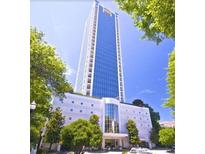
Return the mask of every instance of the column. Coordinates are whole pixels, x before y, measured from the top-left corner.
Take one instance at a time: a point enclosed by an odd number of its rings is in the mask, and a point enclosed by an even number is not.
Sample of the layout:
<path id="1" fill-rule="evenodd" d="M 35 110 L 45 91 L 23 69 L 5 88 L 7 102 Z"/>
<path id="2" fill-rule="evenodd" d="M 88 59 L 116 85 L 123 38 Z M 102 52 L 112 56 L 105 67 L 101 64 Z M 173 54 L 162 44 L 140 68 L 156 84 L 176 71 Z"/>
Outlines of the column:
<path id="1" fill-rule="evenodd" d="M 149 140 L 148 144 L 150 149 L 152 149 L 152 144 Z"/>
<path id="2" fill-rule="evenodd" d="M 57 147 L 57 151 L 59 152 L 61 148 L 61 144 L 58 144 Z"/>
<path id="3" fill-rule="evenodd" d="M 105 139 L 103 137 L 102 144 L 102 149 L 106 148 L 105 147 Z"/>
<path id="4" fill-rule="evenodd" d="M 119 146 L 122 147 L 122 139 L 119 139 Z"/>

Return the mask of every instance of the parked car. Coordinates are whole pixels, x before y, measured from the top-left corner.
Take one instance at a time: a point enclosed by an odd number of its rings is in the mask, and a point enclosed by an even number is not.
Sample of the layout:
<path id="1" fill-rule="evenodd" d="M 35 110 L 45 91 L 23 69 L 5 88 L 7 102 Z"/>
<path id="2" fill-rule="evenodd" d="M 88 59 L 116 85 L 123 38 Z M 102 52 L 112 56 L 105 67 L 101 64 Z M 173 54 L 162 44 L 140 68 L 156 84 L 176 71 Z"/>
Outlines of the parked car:
<path id="1" fill-rule="evenodd" d="M 109 151 L 111 150 L 111 147 L 110 146 L 106 146 L 105 149 Z"/>
<path id="2" fill-rule="evenodd" d="M 131 154 L 150 154 L 148 151 L 147 153 L 148 149 L 146 148 L 131 148 L 130 153 Z"/>
<path id="3" fill-rule="evenodd" d="M 170 150 L 166 151 L 168 152 L 175 153 L 175 146 L 172 146 Z"/>
<path id="4" fill-rule="evenodd" d="M 131 154 L 137 154 L 138 152 L 137 148 L 130 148 L 132 149 L 128 152 Z"/>

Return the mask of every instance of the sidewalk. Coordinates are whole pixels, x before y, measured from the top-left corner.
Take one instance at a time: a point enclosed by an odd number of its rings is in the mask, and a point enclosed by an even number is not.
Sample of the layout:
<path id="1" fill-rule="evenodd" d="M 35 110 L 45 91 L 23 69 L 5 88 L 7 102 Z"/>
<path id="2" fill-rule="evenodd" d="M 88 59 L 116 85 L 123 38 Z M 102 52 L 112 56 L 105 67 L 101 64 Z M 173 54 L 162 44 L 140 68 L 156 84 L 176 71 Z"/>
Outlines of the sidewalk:
<path id="1" fill-rule="evenodd" d="M 175 153 L 170 153 L 166 151 L 168 150 L 148 150 L 148 152 L 151 152 L 153 154 L 173 154 Z"/>
<path id="2" fill-rule="evenodd" d="M 168 153 L 167 150 L 149 150 L 146 152 L 149 152 L 151 154 L 175 154 L 173 153 Z M 108 151 L 110 152 L 99 153 L 95 152 L 97 153 L 93 153 L 85 152 L 85 154 L 120 154 L 123 152 Z M 129 151 L 128 154 L 130 154 Z"/>

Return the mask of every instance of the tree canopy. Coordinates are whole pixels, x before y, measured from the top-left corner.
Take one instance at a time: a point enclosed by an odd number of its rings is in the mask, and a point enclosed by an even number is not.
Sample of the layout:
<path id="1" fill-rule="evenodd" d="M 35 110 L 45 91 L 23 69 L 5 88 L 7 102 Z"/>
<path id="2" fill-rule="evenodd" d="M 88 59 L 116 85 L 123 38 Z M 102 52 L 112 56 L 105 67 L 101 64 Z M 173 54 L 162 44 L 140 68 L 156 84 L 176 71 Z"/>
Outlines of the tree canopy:
<path id="1" fill-rule="evenodd" d="M 169 97 L 164 105 L 166 107 L 168 107 L 172 109 L 173 113 L 174 116 L 175 108 L 175 51 L 174 51 L 170 54 L 169 58 L 168 71 L 167 75 L 168 89 Z"/>
<path id="2" fill-rule="evenodd" d="M 150 137 L 149 137 L 151 142 L 155 144 L 157 144 L 159 141 L 159 137 L 158 132 L 154 129 L 156 128 L 152 128 L 150 133 Z"/>
<path id="3" fill-rule="evenodd" d="M 144 102 L 143 101 L 139 99 L 136 99 L 131 103 L 136 106 L 143 107 L 144 106 Z"/>
<path id="4" fill-rule="evenodd" d="M 100 126 L 95 124 L 92 124 L 91 129 L 92 127 L 92 137 L 90 139 L 89 145 L 90 147 L 100 149 L 102 144 L 102 136 L 103 136 Z"/>
<path id="5" fill-rule="evenodd" d="M 138 130 L 134 121 L 132 120 L 128 120 L 127 124 L 126 128 L 127 127 L 128 132 L 129 142 L 131 145 L 135 145 L 139 144 L 140 140 L 139 141 Z"/>
<path id="6" fill-rule="evenodd" d="M 89 146 L 90 140 L 90 139 L 92 136 L 92 127 L 90 122 L 86 120 L 82 119 L 78 119 L 78 120 L 71 123 L 63 128 L 61 133 L 62 139 L 62 144 L 67 148 L 70 150 L 74 150 L 76 153 L 80 153 L 82 150 L 84 146 Z"/>
<path id="7" fill-rule="evenodd" d="M 100 148 L 102 141 L 102 132 L 99 126 L 99 125 L 91 123 L 92 122 L 83 119 L 79 119 L 75 121 L 64 127 L 61 132 L 61 139 L 63 146 L 69 150 L 73 150 L 75 153 L 79 153 L 84 149 L 82 148 L 87 147 Z"/>
<path id="8" fill-rule="evenodd" d="M 90 140 L 90 147 L 96 148 L 100 149 L 102 142 L 102 133 L 101 129 L 99 125 L 99 117 L 96 115 L 94 114 L 90 116 L 89 120 L 92 125 L 92 132 L 93 130 L 92 136 Z"/>
<path id="9" fill-rule="evenodd" d="M 163 145 L 167 146 L 171 146 L 174 145 L 175 141 L 175 129 L 173 128 L 162 128 L 159 132 L 159 142 Z"/>
<path id="10" fill-rule="evenodd" d="M 30 102 L 35 101 L 37 105 L 37 110 L 48 109 L 48 102 L 52 101 L 51 100 L 52 96 L 58 96 L 62 99 L 64 97 L 64 93 L 67 92 L 72 91 L 72 89 L 71 84 L 67 81 L 64 73 L 66 72 L 66 67 L 65 65 L 60 58 L 56 55 L 55 48 L 48 44 L 43 40 L 43 33 L 39 32 L 35 28 L 31 28 L 30 31 Z"/>
<path id="11" fill-rule="evenodd" d="M 135 26 L 136 26 L 141 30 L 145 32 L 144 36 L 142 37 L 145 39 L 151 40 L 157 43 L 157 44 L 161 42 L 164 38 L 175 38 L 175 0 L 115 0 L 118 4 L 120 9 L 128 13 L 133 18 Z"/>
<path id="12" fill-rule="evenodd" d="M 144 31 L 144 36 L 141 38 L 146 39 L 156 42 L 158 44 L 165 38 L 170 38 L 175 39 L 175 0 L 116 0 L 117 4 L 118 4 L 120 9 L 126 12 L 132 17 L 134 21 L 134 25 L 140 29 L 142 31 Z M 173 115 L 175 111 L 175 93 L 174 95 L 175 89 L 175 51 L 173 51 L 170 55 L 169 62 L 167 78 L 168 84 L 168 88 L 170 96 L 164 106 L 169 107 L 173 110 Z"/>
<path id="13" fill-rule="evenodd" d="M 31 144 L 35 145 L 37 142 L 40 135 L 40 131 L 44 124 L 46 119 L 49 115 L 49 110 L 51 105 L 50 102 L 52 100 L 52 96 L 59 96 L 62 100 L 64 97 L 64 93 L 72 90 L 71 84 L 67 81 L 64 73 L 66 72 L 66 67 L 60 58 L 56 55 L 55 48 L 48 44 L 43 40 L 43 33 L 38 31 L 36 28 L 31 27 L 30 30 L 30 103 L 34 101 L 36 102 L 36 109 L 31 115 L 30 126 L 31 124 L 30 134 L 31 138 Z"/>
<path id="14" fill-rule="evenodd" d="M 60 108 L 57 108 L 53 111 L 52 111 L 50 120 L 49 121 L 46 127 L 46 141 L 51 144 L 50 145 L 49 151 L 51 148 L 53 143 L 59 143 L 60 141 L 60 134 L 61 130 L 63 127 L 65 121 L 65 117 L 63 116 L 61 111 Z"/>
<path id="15" fill-rule="evenodd" d="M 89 121 L 93 124 L 98 125 L 99 123 L 99 117 L 97 115 L 93 114 L 92 116 L 91 114 Z"/>

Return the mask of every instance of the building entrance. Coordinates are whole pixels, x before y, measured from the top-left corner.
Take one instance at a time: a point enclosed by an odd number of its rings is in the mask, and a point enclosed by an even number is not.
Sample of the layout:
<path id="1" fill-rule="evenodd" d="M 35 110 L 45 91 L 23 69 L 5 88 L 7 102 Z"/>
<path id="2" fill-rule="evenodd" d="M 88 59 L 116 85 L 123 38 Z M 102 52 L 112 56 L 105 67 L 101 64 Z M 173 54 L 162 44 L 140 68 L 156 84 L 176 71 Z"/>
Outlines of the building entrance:
<path id="1" fill-rule="evenodd" d="M 102 148 L 105 149 L 103 148 L 109 149 L 107 148 L 112 149 L 118 149 L 127 148 L 129 145 L 128 139 L 128 135 L 127 134 L 113 133 L 103 133 L 103 137 Z"/>
<path id="2" fill-rule="evenodd" d="M 105 148 L 108 149 L 112 150 L 120 148 L 119 147 L 119 143 L 118 139 L 106 139 L 105 142 Z"/>

